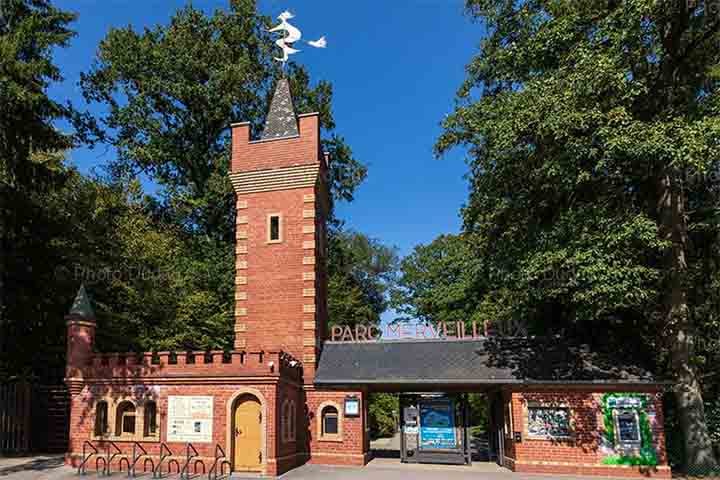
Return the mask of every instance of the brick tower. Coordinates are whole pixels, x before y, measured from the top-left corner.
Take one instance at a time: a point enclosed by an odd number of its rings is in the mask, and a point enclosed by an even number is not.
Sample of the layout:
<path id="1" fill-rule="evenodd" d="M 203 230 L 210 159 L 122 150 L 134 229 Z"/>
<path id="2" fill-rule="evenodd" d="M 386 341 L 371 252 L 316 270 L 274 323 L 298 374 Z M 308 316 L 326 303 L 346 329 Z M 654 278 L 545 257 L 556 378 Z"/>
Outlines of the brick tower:
<path id="1" fill-rule="evenodd" d="M 283 350 L 302 360 L 305 382 L 312 382 L 320 345 L 327 319 L 326 226 L 329 201 L 326 183 L 327 157 L 321 151 L 319 117 L 317 113 L 295 114 L 288 81 L 282 78 L 277 85 L 260 139 L 252 140 L 249 121 L 232 125 L 232 154 L 230 175 L 237 199 L 236 233 L 235 348 L 250 352 Z"/>

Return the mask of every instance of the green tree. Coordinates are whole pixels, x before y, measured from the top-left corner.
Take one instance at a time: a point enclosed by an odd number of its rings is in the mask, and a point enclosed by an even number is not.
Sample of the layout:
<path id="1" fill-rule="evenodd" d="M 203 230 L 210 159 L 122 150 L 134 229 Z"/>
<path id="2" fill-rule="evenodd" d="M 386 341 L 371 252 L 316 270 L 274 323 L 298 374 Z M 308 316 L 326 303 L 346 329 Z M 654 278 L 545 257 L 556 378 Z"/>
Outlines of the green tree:
<path id="1" fill-rule="evenodd" d="M 720 163 L 720 125 L 717 90 L 720 22 L 707 2 L 659 2 L 647 0 L 588 2 L 554 1 L 468 0 L 469 13 L 484 22 L 488 33 L 477 56 L 471 61 L 455 112 L 444 121 L 444 132 L 437 144 L 439 154 L 458 144 L 469 147 L 471 194 L 463 213 L 466 231 L 477 235 L 477 255 L 491 262 L 497 285 L 490 294 L 507 305 L 496 319 L 524 318 L 549 328 L 581 330 L 584 325 L 601 326 L 605 331 L 626 328 L 643 333 L 642 339 L 658 352 L 676 378 L 680 424 L 686 440 L 688 465 L 703 468 L 716 464 L 705 420 L 700 380 L 694 350 L 695 336 L 707 307 L 696 309 L 696 293 L 706 289 L 709 276 L 717 273 L 714 260 L 707 262 L 694 245 L 717 245 L 717 182 L 712 178 Z"/>
<path id="2" fill-rule="evenodd" d="M 331 230 L 329 244 L 328 267 L 328 306 L 329 326 L 337 325 L 352 326 L 360 324 L 367 325 L 379 325 L 380 315 L 388 308 L 391 293 L 395 287 L 399 261 L 396 249 L 387 246 L 358 232 L 336 229 Z"/>
<path id="3" fill-rule="evenodd" d="M 399 288 L 394 291 L 393 304 L 396 310 L 409 317 L 430 323 L 466 321 L 471 324 L 473 321 L 482 322 L 484 318 L 481 306 L 484 294 L 490 289 L 484 280 L 483 264 L 474 254 L 471 243 L 464 235 L 442 235 L 429 244 L 416 246 L 413 252 L 402 260 L 400 268 Z"/>
<path id="4" fill-rule="evenodd" d="M 399 421 L 399 402 L 397 394 L 385 393 L 371 393 L 369 396 L 369 404 L 368 418 L 371 438 L 377 438 L 390 437 L 396 432 Z"/>
<path id="5" fill-rule="evenodd" d="M 52 60 L 53 49 L 65 47 L 74 34 L 68 25 L 76 18 L 73 14 L 54 8 L 47 0 L 0 0 L 0 119 L 0 351 L 7 360 L 17 342 L 12 333 L 27 327 L 21 324 L 33 317 L 28 313 L 35 313 L 23 280 L 27 278 L 30 266 L 25 260 L 26 247 L 35 241 L 31 236 L 40 233 L 33 225 L 31 217 L 43 203 L 36 195 L 51 188 L 60 179 L 58 156 L 48 152 L 61 151 L 71 146 L 72 138 L 55 129 L 54 122 L 74 116 L 72 110 L 51 99 L 47 93 L 48 86 L 61 79 L 60 71 Z"/>

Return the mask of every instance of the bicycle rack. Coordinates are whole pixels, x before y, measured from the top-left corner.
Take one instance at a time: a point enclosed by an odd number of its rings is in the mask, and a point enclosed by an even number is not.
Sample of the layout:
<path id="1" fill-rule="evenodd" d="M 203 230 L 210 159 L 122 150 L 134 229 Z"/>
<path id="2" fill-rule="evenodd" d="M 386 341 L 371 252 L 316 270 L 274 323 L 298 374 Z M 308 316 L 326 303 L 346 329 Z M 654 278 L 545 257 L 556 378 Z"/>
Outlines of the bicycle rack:
<path id="1" fill-rule="evenodd" d="M 114 458 L 119 455 L 123 454 L 122 450 L 117 446 L 114 442 L 110 441 L 107 446 L 106 453 L 106 459 L 105 464 L 102 475 L 106 476 L 110 476 L 111 472 L 111 465 Z M 115 451 L 111 456 L 111 447 L 115 449 Z M 121 472 L 122 459 L 120 461 L 120 470 Z M 96 470 L 97 468 L 97 460 L 96 462 Z M 125 458 L 126 462 L 128 460 Z M 98 472 L 99 476 L 101 474 Z"/>
<path id="2" fill-rule="evenodd" d="M 183 467 L 180 472 L 180 479 L 190 480 L 190 473 L 189 468 L 191 460 L 199 455 L 196 449 L 191 443 L 186 443 L 186 461 Z M 198 459 L 194 466 L 196 471 L 198 461 L 202 463 L 202 461 Z M 203 475 L 205 472 L 205 468 L 203 463 Z M 191 449 L 193 453 L 191 456 Z"/>
<path id="3" fill-rule="evenodd" d="M 122 472 L 123 462 L 123 461 L 126 463 L 128 475 L 129 477 L 130 467 L 130 460 L 126 457 L 125 456 L 121 458 L 119 462 L 119 472 Z"/>
<path id="4" fill-rule="evenodd" d="M 82 447 L 82 451 L 83 459 L 81 463 L 78 467 L 78 475 L 86 475 L 86 466 L 85 466 L 87 462 L 92 456 L 97 454 L 98 452 L 97 448 L 89 441 L 85 441 Z M 89 446 L 93 451 L 86 456 L 86 446 Z"/>
<path id="5" fill-rule="evenodd" d="M 96 459 L 95 466 L 95 470 L 97 475 L 99 476 L 103 475 L 104 472 L 107 466 L 107 461 L 105 457 L 99 457 Z M 102 461 L 103 465 L 102 474 L 99 468 L 99 462 Z"/>
<path id="6" fill-rule="evenodd" d="M 174 463 L 176 466 L 176 473 L 180 474 L 180 466 L 179 461 L 175 459 L 172 459 L 168 461 L 168 474 L 172 474 L 172 470 L 171 465 Z"/>
<path id="7" fill-rule="evenodd" d="M 155 467 L 154 465 L 154 461 L 150 458 L 146 458 L 143 462 L 143 471 L 146 472 L 148 471 L 147 467 L 147 463 L 150 462 L 151 466 L 150 472 L 154 472 Z"/>
<path id="8" fill-rule="evenodd" d="M 136 477 L 136 467 L 137 463 L 143 456 L 147 456 L 147 451 L 137 442 L 133 442 L 132 463 L 129 462 L 128 471 L 128 477 Z M 147 472 L 147 462 L 149 461 L 152 467 L 151 471 L 155 471 L 154 461 L 150 458 L 145 458 L 143 462 L 143 471 Z M 139 449 L 141 453 L 137 453 Z"/>
<path id="9" fill-rule="evenodd" d="M 196 459 L 193 463 L 193 474 L 197 476 L 198 470 L 198 465 L 199 463 L 202 467 L 202 475 L 206 475 L 206 468 L 204 462 L 200 459 Z M 188 474 L 188 478 L 190 478 L 189 475 L 189 471 Z"/>
<path id="10" fill-rule="evenodd" d="M 226 455 L 220 444 L 216 444 L 215 453 L 215 458 L 212 466 L 208 472 L 208 480 L 218 480 L 218 474 L 217 470 L 219 465 L 220 477 L 224 476 L 223 466 L 227 464 L 230 468 L 231 466 L 230 462 L 226 459 Z"/>
<path id="11" fill-rule="evenodd" d="M 160 446 L 160 458 L 157 465 L 153 468 L 153 478 L 162 478 L 162 463 L 167 457 L 172 455 L 172 452 L 163 441 Z M 168 462 L 168 473 L 170 472 L 169 467 L 171 462 Z"/>

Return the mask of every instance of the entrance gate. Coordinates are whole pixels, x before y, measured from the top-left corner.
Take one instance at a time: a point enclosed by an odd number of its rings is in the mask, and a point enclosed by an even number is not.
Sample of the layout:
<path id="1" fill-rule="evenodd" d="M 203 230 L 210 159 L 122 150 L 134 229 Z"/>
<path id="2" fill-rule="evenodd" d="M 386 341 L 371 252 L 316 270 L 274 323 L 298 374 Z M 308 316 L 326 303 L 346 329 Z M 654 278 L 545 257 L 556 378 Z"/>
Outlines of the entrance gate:
<path id="1" fill-rule="evenodd" d="M 417 394 L 404 394 L 400 395 L 401 453 L 401 461 L 405 463 L 426 463 L 471 464 L 471 451 L 469 442 L 468 427 L 469 415 L 467 397 L 461 394 L 419 393 Z"/>

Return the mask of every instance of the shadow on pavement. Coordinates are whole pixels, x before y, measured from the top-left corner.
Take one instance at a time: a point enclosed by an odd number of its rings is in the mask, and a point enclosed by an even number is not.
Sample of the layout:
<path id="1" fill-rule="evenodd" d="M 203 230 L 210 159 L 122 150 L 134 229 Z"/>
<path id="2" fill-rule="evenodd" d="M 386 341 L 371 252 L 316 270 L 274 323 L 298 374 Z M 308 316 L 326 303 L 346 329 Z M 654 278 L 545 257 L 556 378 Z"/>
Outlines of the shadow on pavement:
<path id="1" fill-rule="evenodd" d="M 0 476 L 6 476 L 15 473 L 27 471 L 40 471 L 58 468 L 64 466 L 64 460 L 62 456 L 56 457 L 48 457 L 29 459 L 25 462 L 4 466 L 0 464 Z"/>

